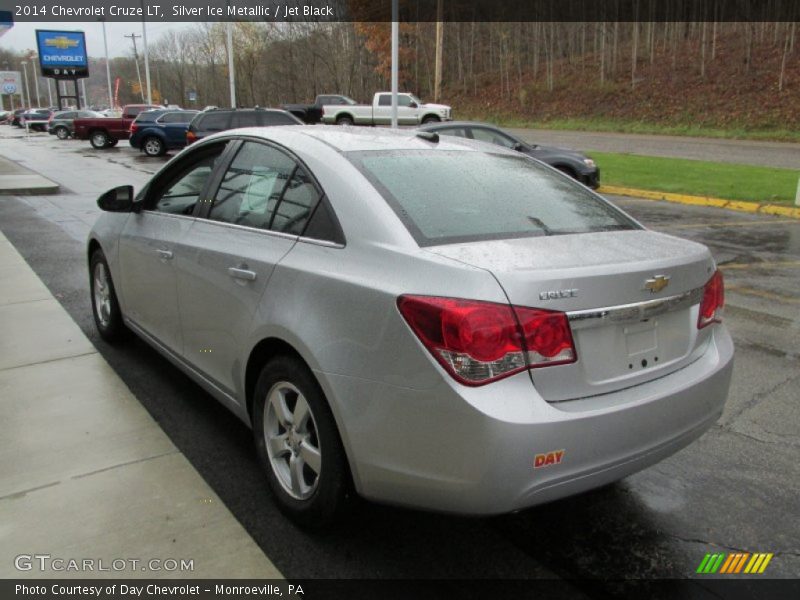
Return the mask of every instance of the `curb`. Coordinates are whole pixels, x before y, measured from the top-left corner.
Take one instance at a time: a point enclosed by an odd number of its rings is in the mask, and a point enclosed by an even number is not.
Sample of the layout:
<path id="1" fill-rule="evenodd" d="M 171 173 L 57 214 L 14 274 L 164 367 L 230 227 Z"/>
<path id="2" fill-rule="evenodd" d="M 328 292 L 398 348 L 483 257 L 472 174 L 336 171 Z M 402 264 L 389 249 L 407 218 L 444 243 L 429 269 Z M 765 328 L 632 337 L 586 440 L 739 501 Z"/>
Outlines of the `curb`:
<path id="1" fill-rule="evenodd" d="M 796 207 L 774 204 L 722 199 L 718 198 L 688 195 L 631 188 L 601 185 L 597 192 L 604 194 L 626 196 L 700 206 L 707 206 L 752 213 L 765 214 L 800 219 L 800 207 Z"/>

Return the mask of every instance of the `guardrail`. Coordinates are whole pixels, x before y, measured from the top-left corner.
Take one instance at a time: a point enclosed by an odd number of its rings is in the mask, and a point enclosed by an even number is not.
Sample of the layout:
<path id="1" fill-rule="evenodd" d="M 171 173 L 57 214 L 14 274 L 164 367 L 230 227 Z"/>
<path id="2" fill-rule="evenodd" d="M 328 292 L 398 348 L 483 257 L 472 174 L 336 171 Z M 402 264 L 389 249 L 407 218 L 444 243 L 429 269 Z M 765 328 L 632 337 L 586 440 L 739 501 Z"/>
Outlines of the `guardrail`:
<path id="1" fill-rule="evenodd" d="M 41 124 L 45 126 L 45 130 L 46 132 L 46 127 L 50 120 L 26 120 L 24 121 L 26 134 L 26 138 L 29 137 L 30 129 L 30 124 Z"/>

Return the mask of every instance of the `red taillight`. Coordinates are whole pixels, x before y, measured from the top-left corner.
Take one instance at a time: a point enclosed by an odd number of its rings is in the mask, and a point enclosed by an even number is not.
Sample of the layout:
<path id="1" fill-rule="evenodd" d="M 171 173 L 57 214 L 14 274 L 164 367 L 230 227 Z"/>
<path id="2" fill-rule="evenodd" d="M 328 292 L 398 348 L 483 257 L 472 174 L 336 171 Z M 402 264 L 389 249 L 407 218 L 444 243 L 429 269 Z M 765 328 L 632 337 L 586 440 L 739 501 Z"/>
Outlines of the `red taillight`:
<path id="1" fill-rule="evenodd" d="M 186 135 L 186 140 L 188 146 L 190 144 L 197 140 L 197 136 L 196 135 L 193 131 L 189 130 L 187 130 Z"/>
<path id="2" fill-rule="evenodd" d="M 721 271 L 717 270 L 714 274 L 704 286 L 704 292 L 700 307 L 698 319 L 698 330 L 712 323 L 717 323 L 721 322 L 721 313 L 724 306 L 724 283 Z"/>
<path id="3" fill-rule="evenodd" d="M 577 359 L 569 324 L 565 313 L 488 302 L 425 296 L 401 296 L 398 300 L 399 310 L 423 344 L 456 380 L 467 385 L 481 385 L 527 369 L 551 365 L 570 363 Z"/>
<path id="4" fill-rule="evenodd" d="M 138 125 L 135 123 L 131 123 L 130 127 L 129 128 L 129 133 L 132 134 L 136 132 L 138 128 Z"/>

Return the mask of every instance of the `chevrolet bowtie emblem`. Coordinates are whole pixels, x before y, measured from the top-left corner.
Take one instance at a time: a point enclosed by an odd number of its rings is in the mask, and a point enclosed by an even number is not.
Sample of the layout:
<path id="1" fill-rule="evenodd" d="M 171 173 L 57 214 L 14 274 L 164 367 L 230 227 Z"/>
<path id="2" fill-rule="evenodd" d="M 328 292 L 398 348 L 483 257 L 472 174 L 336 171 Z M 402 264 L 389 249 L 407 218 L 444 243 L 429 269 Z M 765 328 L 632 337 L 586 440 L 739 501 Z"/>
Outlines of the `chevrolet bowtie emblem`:
<path id="1" fill-rule="evenodd" d="M 652 278 L 646 280 L 645 284 L 643 289 L 648 290 L 654 294 L 659 292 L 668 286 L 670 280 L 670 276 L 662 275 L 657 275 Z"/>
<path id="2" fill-rule="evenodd" d="M 78 46 L 78 40 L 68 38 L 64 36 L 60 36 L 58 37 L 45 39 L 45 46 L 54 46 L 59 49 L 66 49 Z"/>

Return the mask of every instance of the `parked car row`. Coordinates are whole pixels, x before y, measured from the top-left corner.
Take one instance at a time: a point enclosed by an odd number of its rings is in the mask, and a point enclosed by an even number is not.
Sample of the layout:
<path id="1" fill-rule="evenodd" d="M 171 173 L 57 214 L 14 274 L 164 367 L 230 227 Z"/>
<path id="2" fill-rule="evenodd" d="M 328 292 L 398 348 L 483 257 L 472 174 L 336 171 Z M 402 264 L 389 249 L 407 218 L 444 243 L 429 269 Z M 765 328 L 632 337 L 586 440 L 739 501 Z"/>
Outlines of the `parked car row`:
<path id="1" fill-rule="evenodd" d="M 150 156 L 160 156 L 171 150 L 180 149 L 213 133 L 237 128 L 322 123 L 342 125 L 376 125 L 389 124 L 391 120 L 391 93 L 381 92 L 375 94 L 372 105 L 361 105 L 345 95 L 319 94 L 313 104 L 287 104 L 278 109 L 251 108 L 223 109 L 212 107 L 200 111 L 141 104 L 126 105 L 119 117 L 109 117 L 93 111 L 66 111 L 49 115 L 48 132 L 62 139 L 69 137 L 88 140 L 97 149 L 112 147 L 121 139 L 129 139 L 130 145 Z M 398 123 L 402 125 L 417 125 L 421 131 L 486 142 L 519 152 L 541 161 L 594 189 L 600 186 L 600 172 L 593 160 L 585 155 L 573 150 L 528 143 L 493 125 L 473 122 L 453 121 L 451 108 L 445 105 L 424 103 L 412 94 L 398 94 Z M 42 117 L 46 114 L 28 111 L 21 114 L 20 119 Z"/>

